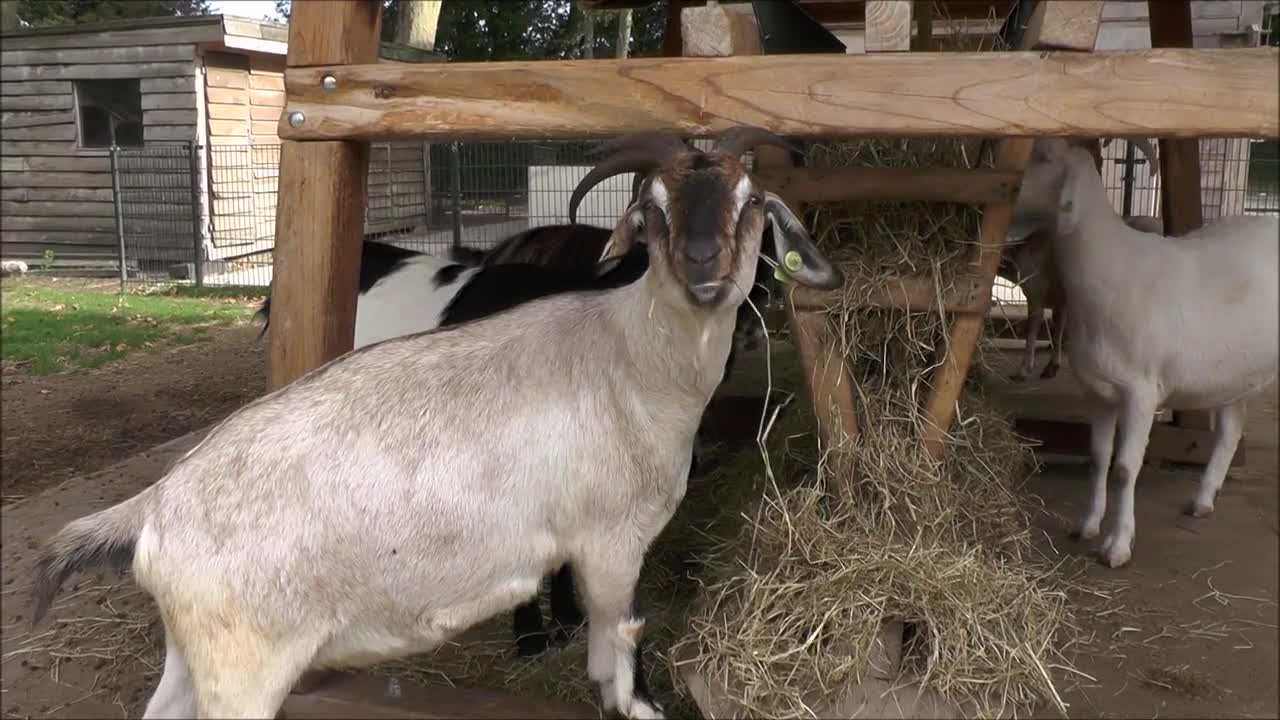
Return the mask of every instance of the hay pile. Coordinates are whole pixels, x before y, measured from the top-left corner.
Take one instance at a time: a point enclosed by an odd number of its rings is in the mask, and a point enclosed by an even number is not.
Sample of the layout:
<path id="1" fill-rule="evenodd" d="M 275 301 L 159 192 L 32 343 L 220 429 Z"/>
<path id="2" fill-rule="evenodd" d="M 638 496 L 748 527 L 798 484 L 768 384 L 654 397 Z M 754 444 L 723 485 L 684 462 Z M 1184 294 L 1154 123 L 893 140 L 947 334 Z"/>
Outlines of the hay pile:
<path id="1" fill-rule="evenodd" d="M 866 308 L 858 301 L 904 276 L 924 275 L 945 289 L 953 283 L 977 236 L 979 213 L 975 208 L 930 203 L 866 202 L 812 208 L 809 221 L 823 250 L 853 269 L 836 319 L 855 383 L 861 435 L 797 476 L 780 473 L 743 527 L 705 560 L 711 572 L 677 652 L 715 684 L 724 684 L 749 715 L 778 718 L 813 717 L 815 703 L 888 668 L 873 667 L 882 622 L 898 620 L 913 626 L 918 636 L 906 647 L 905 678 L 935 689 L 970 713 L 988 716 L 1044 700 L 1062 709 L 1049 667 L 1064 664 L 1056 649 L 1057 633 L 1069 619 L 1064 591 L 1046 578 L 1051 570 L 1031 550 L 1028 519 L 1014 493 L 1032 469 L 1030 450 L 1014 434 L 1011 420 L 992 410 L 975 381 L 967 384 L 942 465 L 920 454 L 921 404 L 947 333 L 944 315 Z M 810 165 L 972 166 L 958 141 L 869 141 L 812 148 Z"/>

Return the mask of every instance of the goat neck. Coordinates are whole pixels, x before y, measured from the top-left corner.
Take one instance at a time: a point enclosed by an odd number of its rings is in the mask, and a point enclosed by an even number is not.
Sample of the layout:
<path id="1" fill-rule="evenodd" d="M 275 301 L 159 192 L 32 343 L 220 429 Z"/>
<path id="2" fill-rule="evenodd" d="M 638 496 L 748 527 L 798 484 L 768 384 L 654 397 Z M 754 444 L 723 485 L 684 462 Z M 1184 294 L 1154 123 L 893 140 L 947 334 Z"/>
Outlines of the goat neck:
<path id="1" fill-rule="evenodd" d="M 618 319 L 628 331 L 624 334 L 631 358 L 640 374 L 637 379 L 640 385 L 652 388 L 673 386 L 705 405 L 723 378 L 725 362 L 731 347 L 737 312 L 736 306 L 728 303 L 713 307 L 693 307 L 657 273 L 649 272 L 637 282 L 619 289 Z"/>

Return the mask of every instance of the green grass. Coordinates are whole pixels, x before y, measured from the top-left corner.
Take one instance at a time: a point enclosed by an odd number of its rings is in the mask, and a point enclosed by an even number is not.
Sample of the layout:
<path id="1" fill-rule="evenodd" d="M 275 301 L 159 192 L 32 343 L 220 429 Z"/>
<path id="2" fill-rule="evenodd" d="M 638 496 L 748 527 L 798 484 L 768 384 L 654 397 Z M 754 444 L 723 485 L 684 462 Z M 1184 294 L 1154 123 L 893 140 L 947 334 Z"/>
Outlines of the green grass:
<path id="1" fill-rule="evenodd" d="M 6 368 L 18 367 L 37 375 L 102 367 L 138 351 L 153 351 L 196 343 L 206 339 L 211 329 L 250 321 L 262 296 L 262 289 L 226 288 L 197 289 L 188 287 L 163 286 L 121 295 L 113 290 L 40 279 L 21 279 L 5 283 L 0 292 L 0 305 L 3 309 L 0 327 L 0 358 Z"/>

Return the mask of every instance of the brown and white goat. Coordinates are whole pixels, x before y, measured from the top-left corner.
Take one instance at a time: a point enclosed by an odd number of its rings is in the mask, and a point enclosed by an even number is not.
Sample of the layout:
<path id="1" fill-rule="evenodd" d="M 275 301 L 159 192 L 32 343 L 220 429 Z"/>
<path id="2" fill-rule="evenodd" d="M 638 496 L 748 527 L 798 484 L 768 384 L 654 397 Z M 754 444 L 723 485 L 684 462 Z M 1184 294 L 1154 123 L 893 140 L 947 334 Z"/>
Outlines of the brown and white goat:
<path id="1" fill-rule="evenodd" d="M 112 560 L 132 568 L 134 579 L 156 600 L 166 633 L 166 666 L 144 717 L 273 718 L 298 677 L 309 668 L 353 667 L 430 650 L 467 629 L 532 597 L 546 572 L 571 561 L 589 616 L 588 668 L 606 707 L 629 717 L 662 717 L 637 678 L 642 627 L 633 596 L 645 554 L 684 496 L 691 446 L 705 408 L 723 373 L 737 311 L 755 270 L 764 223 L 773 221 L 778 256 L 801 261 L 793 278 L 810 287 L 832 289 L 844 283 L 781 199 L 758 188 L 738 159 L 745 147 L 786 142 L 758 128 L 726 131 L 709 152 L 696 151 L 670 135 L 646 134 L 609 143 L 608 169 L 645 173 L 641 195 L 618 222 L 603 260 L 611 264 L 641 255 L 649 264 L 637 280 L 617 287 L 544 297 L 480 319 L 365 346 L 232 413 L 154 485 L 122 503 L 68 524 L 41 551 L 33 599 L 38 623 L 61 583 L 77 570 Z"/>

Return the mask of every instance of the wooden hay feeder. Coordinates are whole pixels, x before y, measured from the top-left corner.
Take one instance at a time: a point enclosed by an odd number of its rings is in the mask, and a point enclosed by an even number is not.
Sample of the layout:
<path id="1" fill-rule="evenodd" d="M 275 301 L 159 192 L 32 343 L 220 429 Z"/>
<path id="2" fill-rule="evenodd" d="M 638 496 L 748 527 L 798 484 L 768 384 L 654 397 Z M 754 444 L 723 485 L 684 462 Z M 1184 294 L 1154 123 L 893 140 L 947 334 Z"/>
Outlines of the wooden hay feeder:
<path id="1" fill-rule="evenodd" d="M 736 124 L 755 124 L 795 138 L 884 137 L 999 137 L 993 170 L 799 169 L 773 148 L 757 150 L 757 176 L 799 211 L 804 203 L 865 198 L 979 203 L 984 210 L 969 279 L 941 298 L 929 282 L 904 282 L 899 291 L 869 301 L 872 305 L 922 311 L 941 309 L 951 314 L 949 339 L 923 407 L 930 423 L 920 442 L 921 451 L 939 459 L 985 320 L 1018 186 L 1035 136 L 1108 137 L 1138 134 L 1179 140 L 1160 140 L 1167 178 L 1193 177 L 1177 164 L 1194 161 L 1195 137 L 1280 137 L 1280 104 L 1274 91 L 1276 48 L 1216 50 L 1169 49 L 1092 53 L 1103 3 L 1048 0 L 1037 4 L 1016 52 L 910 54 L 911 3 L 902 0 L 865 2 L 867 55 L 766 55 L 758 57 L 705 57 L 760 54 L 759 30 L 742 26 L 751 16 L 679 0 L 668 13 L 667 51 L 704 57 L 414 65 L 378 62 L 381 2 L 313 0 L 295 4 L 291 20 L 281 158 L 269 379 L 274 389 L 352 349 L 370 140 L 394 138 L 582 139 L 660 128 L 702 137 Z M 828 308 L 838 305 L 837 297 L 787 286 L 787 315 L 824 447 L 837 447 L 858 433 L 853 387 L 828 325 Z M 888 622 L 881 634 L 883 677 L 816 701 L 826 716 L 927 717 L 960 716 L 959 710 L 936 696 L 906 688 L 890 692 L 901 656 L 902 625 Z M 290 717 L 371 716 L 387 689 L 348 679 L 298 705 L 296 694 L 287 710 Z M 736 717 L 732 690 L 690 673 L 685 678 L 707 717 Z M 417 708 L 379 717 L 461 717 L 475 714 L 448 711 L 450 690 L 415 694 Z M 1187 3 L 1152 2 L 1152 19 L 1183 16 L 1190 45 Z M 596 0 L 596 7 L 642 6 L 642 0 Z M 1165 227 L 1184 230 L 1199 218 L 1177 218 Z M 497 705 L 477 712 L 506 717 Z M 1200 203 L 1169 203 L 1167 209 Z"/>

